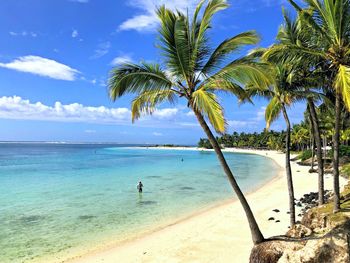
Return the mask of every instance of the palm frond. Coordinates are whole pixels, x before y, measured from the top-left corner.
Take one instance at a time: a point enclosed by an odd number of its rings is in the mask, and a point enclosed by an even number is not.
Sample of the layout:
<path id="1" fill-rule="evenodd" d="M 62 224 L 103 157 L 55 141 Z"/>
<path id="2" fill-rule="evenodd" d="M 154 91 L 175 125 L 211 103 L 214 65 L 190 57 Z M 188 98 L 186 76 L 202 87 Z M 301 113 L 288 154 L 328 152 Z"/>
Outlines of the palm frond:
<path id="1" fill-rule="evenodd" d="M 282 106 L 282 105 L 277 97 L 273 97 L 270 101 L 265 110 L 266 129 L 268 130 L 270 127 L 273 121 L 275 121 L 279 116 L 281 112 Z"/>
<path id="2" fill-rule="evenodd" d="M 212 72 L 218 69 L 220 65 L 227 57 L 230 53 L 239 51 L 243 46 L 257 44 L 259 40 L 259 38 L 255 31 L 248 31 L 237 35 L 222 42 L 214 51 L 211 55 L 207 62 L 202 69 L 202 73 L 207 74 Z"/>
<path id="3" fill-rule="evenodd" d="M 149 90 L 151 91 L 146 91 L 140 94 L 135 98 L 133 99 L 131 108 L 132 116 L 132 123 L 140 117 L 142 113 L 147 114 L 152 114 L 153 112 L 156 108 L 156 106 L 164 102 L 168 102 L 172 104 L 174 104 L 175 103 L 177 98 L 175 92 L 171 90 Z"/>
<path id="4" fill-rule="evenodd" d="M 336 76 L 334 85 L 337 93 L 340 93 L 342 97 L 344 103 L 347 109 L 350 110 L 350 68 L 346 66 L 342 65 L 340 65 L 338 71 L 337 76 Z"/>
<path id="5" fill-rule="evenodd" d="M 142 63 L 141 65 L 131 64 L 124 64 L 113 69 L 110 76 L 108 84 L 109 95 L 112 100 L 115 100 L 120 97 L 126 93 L 134 93 L 138 94 L 146 91 L 155 90 L 166 90 L 172 88 L 172 83 L 167 77 L 164 71 L 156 64 L 152 64 Z"/>
<path id="6" fill-rule="evenodd" d="M 244 58 L 238 59 L 233 61 L 211 76 L 205 81 L 203 83 L 204 86 L 214 81 L 214 83 L 219 80 L 223 80 L 231 82 L 241 86 L 248 83 L 252 84 L 256 86 L 265 87 L 269 86 L 271 82 L 268 72 L 268 66 L 262 63 L 258 63 L 247 57 Z"/>
<path id="7" fill-rule="evenodd" d="M 192 100 L 194 109 L 200 112 L 209 119 L 209 121 L 215 130 L 219 133 L 223 133 L 225 130 L 225 125 L 226 125 L 222 107 L 221 106 L 217 100 L 215 94 L 206 91 L 202 89 L 195 91 L 192 95 Z"/>

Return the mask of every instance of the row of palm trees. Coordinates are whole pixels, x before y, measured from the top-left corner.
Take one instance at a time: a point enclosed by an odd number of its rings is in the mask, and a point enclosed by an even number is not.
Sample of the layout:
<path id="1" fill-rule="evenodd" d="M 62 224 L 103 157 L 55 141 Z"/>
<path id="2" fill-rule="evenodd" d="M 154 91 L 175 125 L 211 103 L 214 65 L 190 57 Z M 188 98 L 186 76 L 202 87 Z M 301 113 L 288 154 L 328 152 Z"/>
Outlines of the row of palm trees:
<path id="1" fill-rule="evenodd" d="M 339 186 L 339 144 L 341 107 L 350 107 L 350 70 L 349 66 L 350 9 L 348 0 L 305 0 L 307 7 L 301 8 L 293 1 L 289 0 L 298 13 L 298 17 L 294 20 L 284 11 L 285 22 L 279 31 L 276 44 L 266 49 L 258 49 L 245 56 L 239 56 L 241 49 L 259 43 L 259 38 L 255 31 L 244 32 L 225 40 L 214 49 L 210 45 L 208 32 L 212 27 L 211 21 L 214 15 L 229 6 L 225 0 L 201 0 L 191 16 L 178 11 L 173 11 L 163 6 L 156 10 L 160 21 L 158 43 L 162 58 L 161 64 L 143 62 L 139 64 L 127 63 L 119 65 L 112 70 L 109 81 L 109 94 L 112 101 L 131 93 L 136 95 L 132 102 L 131 109 L 133 122 L 143 114 L 150 114 L 162 103 L 167 102 L 174 105 L 179 99 L 185 100 L 187 105 L 194 113 L 214 150 L 225 173 L 245 212 L 251 231 L 254 245 L 265 241 L 250 207 L 225 159 L 211 127 L 219 134 L 225 133 L 226 125 L 223 108 L 218 99 L 218 92 L 234 94 L 241 102 L 249 102 L 255 96 L 264 96 L 270 101 L 266 109 L 267 127 L 282 113 L 286 123 L 286 167 L 290 200 L 291 224 L 295 224 L 293 184 L 290 163 L 290 123 L 287 110 L 295 101 L 306 100 L 312 117 L 313 131 L 316 145 L 319 176 L 319 203 L 323 204 L 323 174 L 319 120 L 315 107 L 319 100 L 324 99 L 324 103 L 330 103 L 323 94 L 333 94 L 335 105 L 335 120 L 333 141 L 334 153 L 334 212 L 340 209 Z"/>

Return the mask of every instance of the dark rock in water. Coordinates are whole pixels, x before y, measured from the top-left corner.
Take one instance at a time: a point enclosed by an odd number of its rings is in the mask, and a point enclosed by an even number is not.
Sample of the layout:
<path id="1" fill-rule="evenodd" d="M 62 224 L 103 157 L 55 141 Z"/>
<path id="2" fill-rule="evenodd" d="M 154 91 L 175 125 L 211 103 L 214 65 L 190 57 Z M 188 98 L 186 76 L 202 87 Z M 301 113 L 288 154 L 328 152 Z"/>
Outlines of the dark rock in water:
<path id="1" fill-rule="evenodd" d="M 299 214 L 296 216 L 300 217 L 303 215 Z"/>
<path id="2" fill-rule="evenodd" d="M 93 215 L 82 215 L 78 217 L 78 219 L 83 220 L 89 220 L 97 217 Z"/>
<path id="3" fill-rule="evenodd" d="M 271 210 L 277 213 L 281 212 L 280 211 L 279 209 L 273 209 L 275 210 Z"/>
<path id="4" fill-rule="evenodd" d="M 183 186 L 185 187 L 180 187 L 181 190 L 195 190 L 195 188 L 191 187 Z"/>
<path id="5" fill-rule="evenodd" d="M 298 202 L 296 205 L 296 206 L 301 207 L 302 206 L 301 202 Z"/>
<path id="6" fill-rule="evenodd" d="M 280 221 L 281 220 L 276 220 L 275 223 L 279 223 Z"/>
<path id="7" fill-rule="evenodd" d="M 157 204 L 157 202 L 155 201 L 140 201 L 139 204 L 144 205 L 150 205 Z"/>
<path id="8" fill-rule="evenodd" d="M 275 220 L 275 218 L 273 217 L 271 217 L 267 220 L 270 221 Z"/>

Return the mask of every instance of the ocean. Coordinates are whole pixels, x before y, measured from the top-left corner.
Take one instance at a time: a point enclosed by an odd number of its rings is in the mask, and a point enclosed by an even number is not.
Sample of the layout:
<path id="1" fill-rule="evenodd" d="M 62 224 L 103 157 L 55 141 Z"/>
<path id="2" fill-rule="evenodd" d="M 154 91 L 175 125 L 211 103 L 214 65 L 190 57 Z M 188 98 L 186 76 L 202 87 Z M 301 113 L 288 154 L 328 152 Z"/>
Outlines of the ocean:
<path id="1" fill-rule="evenodd" d="M 214 153 L 205 151 L 127 147 L 110 144 L 13 143 L 0 143 L 0 262 L 5 263 L 51 261 L 56 262 L 104 244 L 118 242 L 138 236 L 200 211 L 212 207 L 235 197 Z M 241 187 L 245 192 L 253 190 L 276 175 L 279 167 L 271 160 L 259 155 L 232 153 L 224 153 Z M 143 193 L 139 194 L 136 187 L 140 180 L 144 186 Z"/>

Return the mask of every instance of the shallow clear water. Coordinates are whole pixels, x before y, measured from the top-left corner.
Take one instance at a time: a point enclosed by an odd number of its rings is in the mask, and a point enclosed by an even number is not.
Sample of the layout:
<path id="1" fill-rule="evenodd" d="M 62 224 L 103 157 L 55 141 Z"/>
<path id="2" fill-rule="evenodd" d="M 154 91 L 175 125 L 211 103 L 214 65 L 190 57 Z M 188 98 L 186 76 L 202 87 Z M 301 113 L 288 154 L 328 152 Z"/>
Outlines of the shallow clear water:
<path id="1" fill-rule="evenodd" d="M 111 145 L 91 144 L 0 144 L 0 263 L 29 262 L 42 258 L 58 256 L 62 259 L 69 254 L 112 240 L 121 240 L 136 234 L 168 223 L 175 218 L 180 218 L 234 196 L 214 153 L 194 151 L 124 148 Z M 240 185 L 244 191 L 249 191 L 276 175 L 277 168 L 271 160 L 261 156 L 245 154 L 227 153 L 226 157 L 235 174 Z M 135 188 L 139 179 L 144 183 L 144 192 L 140 195 Z"/>

